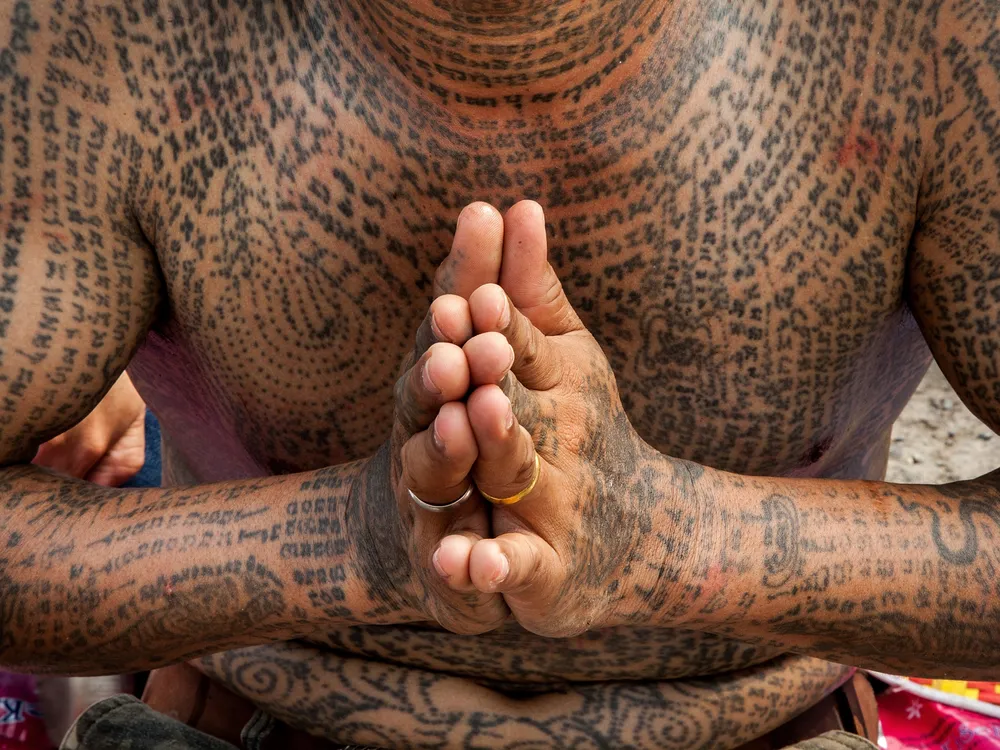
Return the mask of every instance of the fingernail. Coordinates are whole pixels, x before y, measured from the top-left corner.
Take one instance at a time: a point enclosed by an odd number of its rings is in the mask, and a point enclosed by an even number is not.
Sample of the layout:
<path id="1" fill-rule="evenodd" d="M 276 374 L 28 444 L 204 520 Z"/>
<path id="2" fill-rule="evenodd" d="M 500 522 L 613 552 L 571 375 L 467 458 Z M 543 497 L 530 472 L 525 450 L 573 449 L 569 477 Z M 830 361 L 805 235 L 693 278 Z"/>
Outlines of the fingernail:
<path id="1" fill-rule="evenodd" d="M 509 400 L 508 401 L 507 410 L 506 414 L 505 423 L 506 429 L 509 430 L 513 427 L 514 423 L 514 416 L 511 404 Z"/>
<path id="2" fill-rule="evenodd" d="M 497 584 L 501 583 L 505 580 L 509 573 L 509 568 L 510 568 L 508 559 L 505 554 L 500 556 L 500 571 L 493 576 L 492 583 Z"/>
<path id="3" fill-rule="evenodd" d="M 425 388 L 430 392 L 434 394 L 440 394 L 441 390 L 434 382 L 430 375 L 429 368 L 431 357 L 428 357 L 425 361 L 422 367 L 421 377 Z"/>
<path id="4" fill-rule="evenodd" d="M 432 426 L 432 441 L 435 447 L 441 454 L 445 454 L 445 444 L 439 433 L 437 420 L 435 420 Z"/>
<path id="5" fill-rule="evenodd" d="M 442 342 L 447 341 L 437 322 L 436 317 L 432 313 L 430 322 L 430 326 L 436 342 Z"/>
<path id="6" fill-rule="evenodd" d="M 506 369 L 509 370 L 512 368 L 515 358 L 515 353 L 512 346 L 508 342 L 509 354 L 509 360 Z"/>
<path id="7" fill-rule="evenodd" d="M 432 557 L 432 563 L 437 573 L 443 578 L 447 580 L 450 576 L 445 572 L 441 564 L 440 559 L 440 546 L 434 553 Z"/>
<path id="8" fill-rule="evenodd" d="M 498 322 L 499 327 L 504 328 L 510 323 L 511 315 L 509 300 L 505 294 L 502 308 Z"/>

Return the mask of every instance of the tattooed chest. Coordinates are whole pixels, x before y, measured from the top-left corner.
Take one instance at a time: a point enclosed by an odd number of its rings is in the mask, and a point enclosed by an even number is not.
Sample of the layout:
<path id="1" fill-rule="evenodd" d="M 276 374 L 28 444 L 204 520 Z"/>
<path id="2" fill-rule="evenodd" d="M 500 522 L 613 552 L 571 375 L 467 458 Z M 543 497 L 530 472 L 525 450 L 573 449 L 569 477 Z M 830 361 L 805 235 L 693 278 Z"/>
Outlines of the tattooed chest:
<path id="1" fill-rule="evenodd" d="M 329 35 L 294 52 L 279 45 L 266 61 L 247 50 L 228 50 L 225 71 L 188 68 L 164 99 L 161 118 L 175 126 L 157 142 L 163 165 L 150 199 L 157 207 L 156 241 L 169 288 L 175 322 L 217 378 L 220 395 L 235 406 L 240 437 L 271 468 L 302 467 L 368 454 L 383 439 L 391 420 L 391 387 L 430 297 L 433 270 L 448 251 L 457 212 L 474 199 L 506 206 L 521 198 L 537 199 L 547 212 L 551 258 L 575 304 L 616 368 L 624 402 L 639 432 L 663 451 L 728 468 L 749 471 L 792 471 L 858 434 L 876 435 L 891 422 L 894 399 L 909 388 L 924 359 L 918 337 L 902 306 L 903 263 L 916 202 L 918 125 L 907 122 L 907 87 L 918 93 L 919 81 L 902 81 L 895 96 L 871 94 L 876 62 L 867 54 L 839 60 L 820 54 L 815 36 L 788 22 L 767 44 L 734 30 L 751 17 L 738 10 L 706 20 L 686 46 L 650 39 L 619 85 L 529 97 L 488 96 L 470 104 L 435 100 L 390 69 L 387 56 Z M 905 364 L 899 386 L 887 392 L 878 367 L 888 357 Z M 878 414 L 860 427 L 859 412 Z M 854 77 L 837 66 L 851 62 Z"/>

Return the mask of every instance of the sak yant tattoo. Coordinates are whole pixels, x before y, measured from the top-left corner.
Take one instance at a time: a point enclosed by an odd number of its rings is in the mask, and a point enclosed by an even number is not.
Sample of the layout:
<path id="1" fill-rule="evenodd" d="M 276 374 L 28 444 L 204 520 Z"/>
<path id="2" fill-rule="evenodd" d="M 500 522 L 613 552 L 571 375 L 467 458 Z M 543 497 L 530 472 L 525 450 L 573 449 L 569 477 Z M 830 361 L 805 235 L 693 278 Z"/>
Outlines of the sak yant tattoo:
<path id="1" fill-rule="evenodd" d="M 766 732 L 844 679 L 844 669 L 783 652 L 925 672 L 995 668 L 996 479 L 934 489 L 844 482 L 882 478 L 890 427 L 934 354 L 964 401 L 993 429 L 1000 427 L 1000 202 L 994 182 L 999 167 L 1000 16 L 988 0 L 737 2 L 690 0 L 413 1 L 293 0 L 11 0 L 0 7 L 0 449 L 4 530 L 0 539 L 0 657 L 22 668 L 116 673 L 251 643 L 309 639 L 212 657 L 213 675 L 287 721 L 344 741 L 399 746 L 505 745 L 505 738 L 557 746 L 720 747 Z M 614 583 L 624 624 L 565 640 L 538 639 L 511 626 L 477 638 L 453 636 L 421 621 L 423 594 L 402 550 L 393 504 L 370 469 L 393 424 L 393 385 L 432 295 L 434 270 L 449 251 L 460 209 L 476 199 L 505 208 L 526 197 L 544 205 L 550 257 L 571 302 L 608 357 L 627 418 L 595 422 L 595 457 L 629 424 L 647 445 L 607 487 L 607 505 L 583 516 L 588 534 L 613 534 L 630 573 Z M 104 490 L 25 467 L 38 444 L 84 418 L 125 366 L 169 435 L 169 474 L 189 480 L 167 490 Z M 583 584 L 606 590 L 614 570 L 595 565 Z M 556 443 L 565 424 L 543 421 L 539 437 Z M 528 709 L 510 698 L 547 693 Z"/>

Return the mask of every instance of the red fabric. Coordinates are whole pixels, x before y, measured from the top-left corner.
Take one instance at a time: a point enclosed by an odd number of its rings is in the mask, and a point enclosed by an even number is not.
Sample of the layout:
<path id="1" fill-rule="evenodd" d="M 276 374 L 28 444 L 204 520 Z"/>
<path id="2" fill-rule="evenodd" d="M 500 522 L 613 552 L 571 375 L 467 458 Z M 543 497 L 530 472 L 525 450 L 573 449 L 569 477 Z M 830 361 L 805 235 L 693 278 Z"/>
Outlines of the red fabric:
<path id="1" fill-rule="evenodd" d="M 34 679 L 30 676 L 4 672 L 0 672 L 0 750 L 48 750 L 52 747 L 39 708 Z"/>
<path id="2" fill-rule="evenodd" d="M 878 697 L 879 715 L 888 750 L 921 750 L 925 748 L 937 750 L 1000 750 L 1000 721 L 975 712 L 963 710 L 931 701 L 899 688 L 892 688 Z"/>

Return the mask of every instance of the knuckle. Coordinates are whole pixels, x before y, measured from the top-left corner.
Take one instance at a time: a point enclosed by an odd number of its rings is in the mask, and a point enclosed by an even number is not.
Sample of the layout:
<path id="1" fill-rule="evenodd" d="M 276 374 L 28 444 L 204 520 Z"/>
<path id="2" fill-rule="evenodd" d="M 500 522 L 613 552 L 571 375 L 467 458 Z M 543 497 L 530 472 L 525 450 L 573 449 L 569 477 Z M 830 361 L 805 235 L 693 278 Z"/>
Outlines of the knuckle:
<path id="1" fill-rule="evenodd" d="M 524 367 L 530 369 L 536 369 L 539 364 L 540 354 L 540 343 L 535 335 L 529 329 L 522 338 L 523 343 L 520 354 L 521 364 Z"/>
<path id="2" fill-rule="evenodd" d="M 435 286 L 439 289 L 447 291 L 453 287 L 454 273 L 450 261 L 446 259 L 437 269 L 434 276 L 434 280 Z"/>
<path id="3" fill-rule="evenodd" d="M 410 351 L 401 359 L 398 371 L 401 376 L 410 370 L 413 364 L 420 355 L 421 353 L 417 348 L 415 342 L 414 350 Z"/>
<path id="4" fill-rule="evenodd" d="M 540 301 L 543 306 L 553 305 L 561 301 L 563 293 L 563 288 L 561 282 L 550 265 L 546 273 L 546 277 L 543 282 L 545 287 L 540 296 Z"/>
<path id="5" fill-rule="evenodd" d="M 552 630 L 554 631 L 550 637 L 565 638 L 570 638 L 578 636 L 587 631 L 571 623 L 564 624 L 558 625 Z"/>
<path id="6" fill-rule="evenodd" d="M 423 409 L 413 385 L 413 379 L 415 370 L 412 368 L 398 379 L 394 387 L 394 396 L 396 419 L 411 434 L 420 430 L 420 420 Z"/>
<path id="7" fill-rule="evenodd" d="M 420 423 L 420 414 L 418 409 L 412 401 L 408 400 L 396 405 L 396 422 L 408 437 L 417 433 L 422 429 Z"/>
<path id="8" fill-rule="evenodd" d="M 415 336 L 414 349 L 414 354 L 418 357 L 436 340 L 430 322 L 430 312 L 423 320 L 418 329 Z M 411 365 L 414 358 L 412 354 L 409 359 Z"/>
<path id="9" fill-rule="evenodd" d="M 492 618 L 486 618 L 483 613 L 477 612 L 479 601 L 481 594 L 465 594 L 449 591 L 446 597 L 453 602 L 446 606 L 448 611 L 439 618 L 440 624 L 448 630 L 459 635 L 480 635 L 496 628 Z"/>
<path id="10" fill-rule="evenodd" d="M 67 441 L 64 433 L 38 446 L 38 457 L 42 460 L 48 460 L 55 456 L 65 453 L 67 449 Z"/>
<path id="11" fill-rule="evenodd" d="M 545 608 L 549 615 L 544 617 L 533 616 L 529 617 L 519 617 L 515 611 L 515 617 L 520 625 L 530 632 L 543 637 L 554 638 L 569 638 L 578 636 L 587 631 L 587 627 L 583 625 L 575 618 L 555 617 L 550 615 L 556 608 Z"/>
<path id="12" fill-rule="evenodd" d="M 415 434 L 420 431 L 420 426 L 415 416 L 411 413 L 405 410 L 397 413 L 396 418 L 396 422 L 407 438 Z"/>
<path id="13" fill-rule="evenodd" d="M 412 367 L 402 374 L 397 380 L 394 386 L 393 392 L 394 396 L 394 401 L 398 410 L 406 405 L 407 397 L 408 384 Z"/>
<path id="14" fill-rule="evenodd" d="M 480 635 L 492 629 L 487 625 L 482 624 L 475 621 L 462 618 L 448 618 L 439 624 L 454 634 L 470 636 Z"/>
<path id="15" fill-rule="evenodd" d="M 520 425 L 531 434 L 540 417 L 539 406 L 534 396 L 528 392 L 515 378 L 500 386 L 510 401 L 512 409 Z"/>
<path id="16" fill-rule="evenodd" d="M 403 466 L 403 475 L 407 480 L 407 486 L 423 500 L 432 504 L 445 504 L 457 499 L 467 489 L 466 474 L 439 454 L 425 452 L 413 439 L 404 444 L 401 458 Z"/>
<path id="17" fill-rule="evenodd" d="M 512 485 L 523 489 L 530 483 L 534 475 L 534 452 L 529 450 L 529 456 L 521 465 L 512 481 Z"/>
<path id="18" fill-rule="evenodd" d="M 83 464 L 92 465 L 105 455 L 108 447 L 107 441 L 96 435 L 89 435 L 82 438 L 76 449 L 79 456 L 79 463 Z"/>
<path id="19" fill-rule="evenodd" d="M 479 635 L 494 629 L 500 623 L 489 607 L 484 607 L 484 596 L 478 592 L 464 593 L 452 590 L 439 582 L 429 586 L 436 602 L 432 607 L 432 616 L 446 630 L 459 635 Z"/>
<path id="20" fill-rule="evenodd" d="M 416 491 L 416 479 L 412 470 L 414 465 L 412 453 L 413 449 L 412 440 L 408 440 L 403 443 L 398 452 L 399 472 L 399 476 L 405 485 Z"/>

